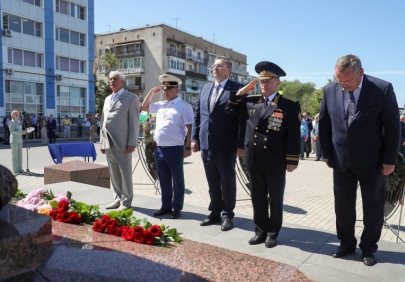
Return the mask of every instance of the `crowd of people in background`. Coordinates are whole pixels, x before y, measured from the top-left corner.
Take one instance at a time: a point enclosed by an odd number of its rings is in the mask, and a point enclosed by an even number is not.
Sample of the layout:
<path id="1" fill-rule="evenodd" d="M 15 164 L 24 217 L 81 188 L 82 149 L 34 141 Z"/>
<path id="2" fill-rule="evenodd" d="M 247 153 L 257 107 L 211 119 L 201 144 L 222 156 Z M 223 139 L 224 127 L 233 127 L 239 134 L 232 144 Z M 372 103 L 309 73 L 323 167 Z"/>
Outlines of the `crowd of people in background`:
<path id="1" fill-rule="evenodd" d="M 36 114 L 29 114 L 24 111 L 19 116 L 19 122 L 21 125 L 23 130 L 32 127 L 34 130 L 28 134 L 22 136 L 23 141 L 25 138 L 34 139 L 41 139 L 41 143 L 44 145 L 55 143 L 56 137 L 69 140 L 75 134 L 77 138 L 81 138 L 88 137 L 90 142 L 96 142 L 95 135 L 100 136 L 100 123 L 98 113 L 94 116 L 89 112 L 84 119 L 80 114 L 77 118 L 71 118 L 68 114 L 62 119 L 57 119 L 51 114 L 47 117 L 41 113 L 37 116 Z M 10 140 L 10 131 L 9 127 L 12 117 L 8 113 L 3 119 L 3 126 L 4 132 L 3 139 L 5 144 L 8 144 Z"/>

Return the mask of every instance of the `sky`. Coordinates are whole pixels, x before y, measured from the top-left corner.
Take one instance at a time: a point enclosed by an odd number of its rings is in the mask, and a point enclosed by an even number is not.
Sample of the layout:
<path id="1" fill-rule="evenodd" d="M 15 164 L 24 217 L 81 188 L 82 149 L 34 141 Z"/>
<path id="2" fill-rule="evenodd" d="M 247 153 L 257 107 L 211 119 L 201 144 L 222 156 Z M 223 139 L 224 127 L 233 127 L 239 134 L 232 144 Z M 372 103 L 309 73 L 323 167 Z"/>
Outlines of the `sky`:
<path id="1" fill-rule="evenodd" d="M 257 75 L 253 67 L 260 61 L 271 61 L 283 68 L 287 75 L 284 79 L 289 81 L 312 82 L 319 88 L 327 84 L 327 80 L 334 76 L 334 65 L 339 57 L 349 54 L 357 55 L 361 60 L 366 74 L 377 77 L 392 83 L 396 94 L 399 107 L 404 107 L 405 100 L 405 0 L 387 0 L 383 1 L 371 0 L 241 0 L 118 0 L 114 1 L 104 0 L 95 0 L 95 34 L 117 31 L 121 28 L 128 29 L 163 23 L 222 46 L 230 48 L 247 56 L 249 74 Z"/>

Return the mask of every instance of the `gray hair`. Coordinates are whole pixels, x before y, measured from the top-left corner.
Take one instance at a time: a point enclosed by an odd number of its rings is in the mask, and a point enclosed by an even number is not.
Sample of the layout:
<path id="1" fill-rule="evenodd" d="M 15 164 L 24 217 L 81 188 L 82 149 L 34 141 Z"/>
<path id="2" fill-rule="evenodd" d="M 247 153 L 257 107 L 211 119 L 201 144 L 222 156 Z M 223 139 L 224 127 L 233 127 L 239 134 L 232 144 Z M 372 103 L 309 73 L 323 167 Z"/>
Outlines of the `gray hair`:
<path id="1" fill-rule="evenodd" d="M 336 69 L 340 72 L 341 72 L 350 67 L 353 71 L 357 73 L 362 67 L 361 61 L 357 56 L 350 54 L 348 55 L 342 56 L 342 57 L 338 59 L 335 65 L 335 69 Z"/>
<path id="2" fill-rule="evenodd" d="M 19 116 L 20 114 L 21 113 L 17 110 L 13 110 L 11 113 L 11 118 L 14 119 L 14 114 L 18 113 Z"/>
<path id="3" fill-rule="evenodd" d="M 232 63 L 227 57 L 223 56 L 219 56 L 214 60 L 222 60 L 228 68 L 232 69 Z"/>
<path id="4" fill-rule="evenodd" d="M 125 75 L 118 71 L 112 71 L 111 73 L 110 71 L 109 78 L 111 78 L 117 76 L 119 76 L 124 82 L 125 80 Z"/>

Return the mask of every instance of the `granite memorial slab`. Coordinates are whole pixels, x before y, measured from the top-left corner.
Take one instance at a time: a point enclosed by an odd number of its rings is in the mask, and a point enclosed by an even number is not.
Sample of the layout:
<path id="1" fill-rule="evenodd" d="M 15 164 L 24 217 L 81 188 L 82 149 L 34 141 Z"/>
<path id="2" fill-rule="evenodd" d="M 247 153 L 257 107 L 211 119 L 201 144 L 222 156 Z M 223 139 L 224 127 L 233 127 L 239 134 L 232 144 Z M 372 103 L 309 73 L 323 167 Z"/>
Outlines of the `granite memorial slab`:
<path id="1" fill-rule="evenodd" d="M 44 184 L 61 183 L 59 182 L 73 181 L 102 187 L 106 188 L 110 188 L 110 177 L 108 168 L 109 167 L 93 163 L 77 160 L 73 161 L 55 165 L 44 167 Z"/>

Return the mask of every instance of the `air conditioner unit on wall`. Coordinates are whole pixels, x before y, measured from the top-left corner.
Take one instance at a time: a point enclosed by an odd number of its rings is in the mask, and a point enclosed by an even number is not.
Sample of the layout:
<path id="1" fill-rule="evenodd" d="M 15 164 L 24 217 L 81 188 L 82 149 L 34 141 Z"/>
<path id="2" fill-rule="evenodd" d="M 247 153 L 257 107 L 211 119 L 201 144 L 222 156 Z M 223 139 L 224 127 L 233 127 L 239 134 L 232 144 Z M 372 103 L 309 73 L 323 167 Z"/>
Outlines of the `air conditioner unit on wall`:
<path id="1" fill-rule="evenodd" d="M 12 37 L 13 35 L 12 34 L 12 30 L 10 29 L 4 29 L 3 32 L 4 35 L 8 37 Z"/>
<path id="2" fill-rule="evenodd" d="M 8 75 L 12 75 L 14 72 L 14 70 L 12 69 L 6 69 L 7 76 Z"/>
<path id="3" fill-rule="evenodd" d="M 58 74 L 56 75 L 55 76 L 56 80 L 60 81 L 61 80 L 63 79 L 63 75 Z"/>

